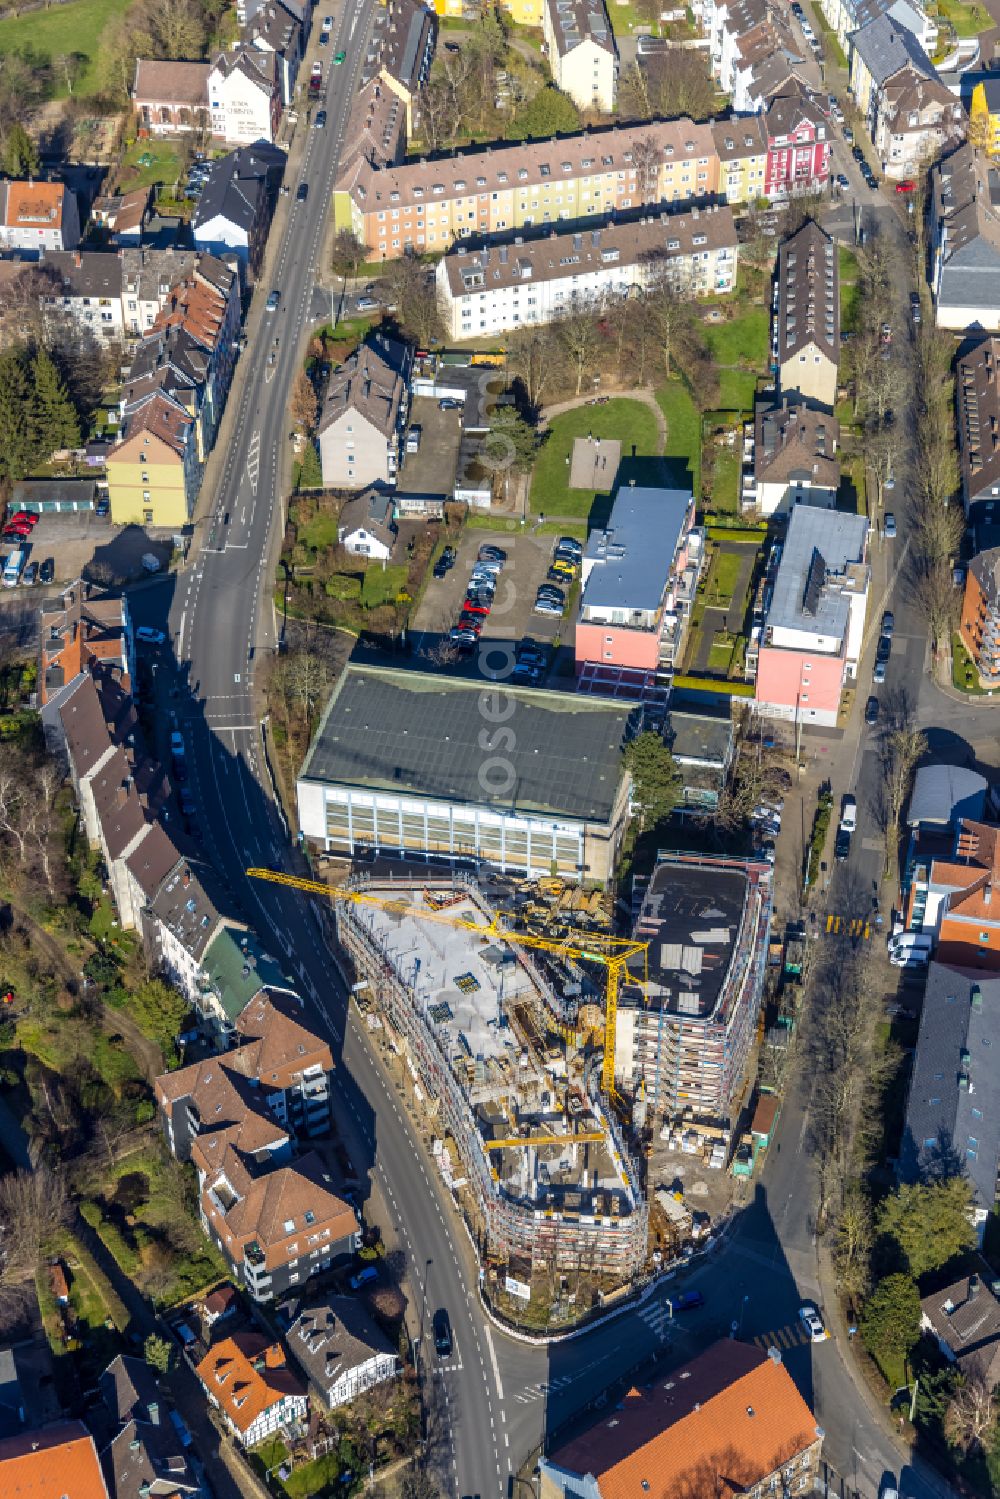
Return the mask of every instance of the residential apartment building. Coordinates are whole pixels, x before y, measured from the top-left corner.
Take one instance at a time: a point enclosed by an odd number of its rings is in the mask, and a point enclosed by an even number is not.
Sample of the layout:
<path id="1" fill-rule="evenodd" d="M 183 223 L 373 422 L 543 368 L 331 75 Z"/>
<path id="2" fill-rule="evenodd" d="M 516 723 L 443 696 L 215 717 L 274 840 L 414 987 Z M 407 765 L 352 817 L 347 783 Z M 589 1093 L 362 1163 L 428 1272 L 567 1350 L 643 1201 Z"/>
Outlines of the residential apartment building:
<path id="1" fill-rule="evenodd" d="M 1000 1159 L 1000 1080 L 993 1060 L 1000 1042 L 1000 975 L 940 959 L 928 966 L 899 1159 L 899 1176 L 908 1183 L 956 1171 L 964 1173 L 972 1192 L 973 1216 L 981 1242 L 987 1220 L 995 1207 Z"/>
<path id="2" fill-rule="evenodd" d="M 765 195 L 768 172 L 769 143 L 765 121 L 761 118 L 753 115 L 717 121 L 712 125 L 713 140 L 719 161 L 718 192 L 730 206 L 736 207 L 752 203 Z"/>
<path id="3" fill-rule="evenodd" d="M 39 706 L 43 709 L 52 701 L 58 701 L 66 688 L 98 663 L 116 672 L 121 690 L 127 693 L 134 675 L 134 639 L 127 597 L 102 595 L 91 585 L 78 580 L 59 594 L 46 599 L 40 608 L 40 657 L 38 679 Z"/>
<path id="4" fill-rule="evenodd" d="M 684 212 L 674 211 L 588 230 L 552 232 L 543 237 L 521 237 L 475 249 L 457 246 L 439 261 L 436 274 L 442 314 L 451 337 L 460 340 L 554 320 L 573 310 L 596 307 L 664 281 L 686 296 L 705 296 L 733 290 L 737 279 L 738 237 L 729 207 L 691 208 Z"/>
<path id="5" fill-rule="evenodd" d="M 301 1434 L 308 1413 L 308 1401 L 305 1388 L 288 1367 L 284 1349 L 279 1343 L 269 1343 L 267 1337 L 253 1328 L 236 1331 L 213 1345 L 194 1369 L 209 1399 L 220 1412 L 231 1435 L 240 1446 L 250 1450 L 271 1436 Z"/>
<path id="6" fill-rule="evenodd" d="M 540 1499 L 621 1499 L 624 1494 L 642 1493 L 645 1499 L 677 1499 L 678 1495 L 713 1496 L 724 1487 L 716 1475 L 724 1474 L 747 1496 L 782 1493 L 794 1497 L 811 1494 L 818 1477 L 823 1434 L 783 1363 L 779 1349 L 762 1350 L 728 1338 L 715 1343 L 665 1380 L 657 1380 L 650 1389 L 631 1389 L 610 1415 L 540 1458 Z"/>
<path id="7" fill-rule="evenodd" d="M 52 289 L 41 295 L 41 302 L 46 320 L 52 327 L 64 322 L 70 322 L 81 332 L 103 343 L 124 342 L 125 332 L 122 297 L 123 278 L 121 261 L 116 254 L 104 252 L 66 251 L 47 251 L 43 257 L 45 268 L 53 274 Z"/>
<path id="8" fill-rule="evenodd" d="M 840 465 L 836 455 L 840 429 L 838 420 L 828 412 L 793 396 L 772 394 L 757 399 L 753 424 L 748 423 L 744 443 L 744 464 L 741 493 L 741 509 L 758 511 L 763 515 L 786 514 L 793 506 L 803 503 L 816 507 L 834 508 L 840 481 Z"/>
<path id="9" fill-rule="evenodd" d="M 798 392 L 802 397 L 832 409 L 837 399 L 840 343 L 839 268 L 837 248 L 830 237 L 811 219 L 792 237 L 783 241 L 779 248 L 774 297 L 774 333 L 771 350 L 782 393 Z"/>
<path id="10" fill-rule="evenodd" d="M 396 165 L 403 159 L 407 141 L 406 113 L 403 103 L 395 92 L 386 85 L 379 76 L 365 83 L 354 97 L 345 128 L 344 144 L 338 162 L 342 174 L 359 161 L 364 161 L 376 168 Z"/>
<path id="11" fill-rule="evenodd" d="M 785 18 L 775 9 L 768 7 L 765 19 L 750 25 L 750 18 L 758 7 L 749 0 L 735 10 L 732 18 L 735 26 L 743 24 L 741 17 L 746 17 L 746 29 L 729 33 L 725 40 L 732 45 L 725 49 L 719 73 L 727 79 L 733 110 L 739 113 L 757 113 L 762 111 L 772 93 L 793 83 L 803 58 Z"/>
<path id="12" fill-rule="evenodd" d="M 396 258 L 410 248 L 418 253 L 444 252 L 458 238 L 491 236 L 567 220 L 608 217 L 651 204 L 669 204 L 709 199 L 719 191 L 719 163 L 712 126 L 683 119 L 589 131 L 569 138 L 468 149 L 438 160 L 420 159 L 381 169 L 360 157 L 340 173 L 334 195 L 335 227 L 352 231 L 369 249 L 374 259 Z"/>
<path id="13" fill-rule="evenodd" d="M 618 52 L 604 0 L 543 0 L 542 25 L 547 54 L 555 84 L 572 99 L 579 109 L 610 114 L 614 111 L 617 91 Z"/>
<path id="14" fill-rule="evenodd" d="M 253 281 L 262 260 L 272 217 L 287 159 L 278 148 L 260 142 L 234 151 L 213 163 L 191 222 L 191 230 L 195 246 L 218 257 L 236 256 L 245 278 Z"/>
<path id="15" fill-rule="evenodd" d="M 398 98 L 403 108 L 407 139 L 413 133 L 413 114 L 417 94 L 429 75 L 437 40 L 437 20 L 434 11 L 419 0 L 388 0 L 376 10 L 366 63 L 366 75 L 376 75 L 388 90 Z"/>
<path id="16" fill-rule="evenodd" d="M 653 672 L 672 671 L 681 657 L 704 556 L 704 534 L 695 525 L 695 499 L 688 490 L 636 487 L 619 488 L 607 527 L 591 532 L 582 561 L 582 588 L 575 632 L 576 668 L 578 675 L 588 662 Z M 595 444 L 595 488 L 612 487 L 613 477 L 599 474 L 600 446 Z"/>
<path id="17" fill-rule="evenodd" d="M 248 23 L 246 29 L 246 38 L 257 50 L 273 54 L 275 58 L 281 103 L 287 107 L 292 101 L 297 77 L 305 46 L 305 32 L 301 21 L 279 0 L 265 0 Z"/>
<path id="18" fill-rule="evenodd" d="M 517 24 L 533 27 L 541 27 L 543 0 L 501 0 L 501 8 Z M 466 19 L 469 13 L 468 0 L 434 0 L 436 15 L 460 19 Z"/>
<path id="19" fill-rule="evenodd" d="M 412 348 L 377 332 L 360 345 L 330 377 L 316 431 L 325 486 L 349 489 L 365 489 L 374 484 L 394 485 L 398 468 L 399 446 L 408 411 Z"/>
<path id="20" fill-rule="evenodd" d="M 908 864 L 907 929 L 930 933 L 936 938 L 936 956 L 940 962 L 979 970 L 1000 971 L 1000 908 L 994 909 L 992 899 L 1000 874 L 1000 830 L 994 825 L 963 816 L 954 831 L 943 834 L 936 845 L 925 835 L 911 849 Z"/>
<path id="21" fill-rule="evenodd" d="M 934 296 L 937 326 L 957 331 L 972 327 L 991 330 L 1000 329 L 1000 171 L 991 165 L 988 156 L 965 143 L 944 158 L 931 172 L 932 198 L 930 214 L 932 249 L 931 289 Z"/>
<path id="22" fill-rule="evenodd" d="M 756 706 L 760 715 L 829 727 L 837 725 L 843 686 L 855 679 L 861 653 L 870 574 L 867 556 L 867 517 L 822 509 L 802 502 L 791 509 L 785 541 L 763 627 L 756 672 Z"/>
<path id="23" fill-rule="evenodd" d="M 517 740 L 502 763 L 477 748 L 482 727 L 482 696 L 476 684 L 460 678 L 348 664 L 328 703 L 297 782 L 299 830 L 320 849 L 359 853 L 363 848 L 445 860 L 479 861 L 507 872 L 557 873 L 602 883 L 610 878 L 627 819 L 628 781 L 621 755 L 634 706 L 620 701 L 526 688 L 504 687 L 505 720 Z M 446 775 L 429 746 L 447 746 Z"/>
<path id="24" fill-rule="evenodd" d="M 767 159 L 764 193 L 769 202 L 779 202 L 800 194 L 813 194 L 826 188 L 829 180 L 832 143 L 829 123 L 812 95 L 799 83 L 771 99 L 764 112 L 763 123 L 767 139 Z"/>
<path id="25" fill-rule="evenodd" d="M 978 553 L 967 566 L 959 628 L 962 641 L 975 666 L 980 686 L 990 691 L 1000 684 L 1000 546 Z"/>
<path id="26" fill-rule="evenodd" d="M 324 1298 L 293 1300 L 285 1310 L 289 1327 L 287 1339 L 289 1353 L 326 1409 L 336 1409 L 378 1385 L 398 1376 L 401 1370 L 398 1354 L 358 1300 L 347 1295 Z"/>
<path id="27" fill-rule="evenodd" d="M 624 985 L 619 997 L 616 1025 L 615 1082 L 629 1096 L 636 1096 L 642 1085 L 649 1110 L 667 1120 L 729 1121 L 743 1097 L 761 1002 L 771 904 L 770 866 L 735 859 L 661 854 L 643 897 L 633 936 L 649 943 L 649 984 Z"/>
<path id="28" fill-rule="evenodd" d="M 881 15 L 887 16 L 898 26 L 911 32 L 928 55 L 933 55 L 938 39 L 938 24 L 916 0 L 820 0 L 820 8 L 845 54 L 850 52 L 850 35 L 860 30 Z"/>
<path id="29" fill-rule="evenodd" d="M 192 62 L 137 59 L 131 94 L 139 132 L 154 137 L 205 131 L 209 126 L 208 93 L 207 84 L 212 65 L 206 62 Z"/>
<path id="30" fill-rule="evenodd" d="M 982 1379 L 992 1391 L 1000 1382 L 1000 1301 L 994 1291 L 992 1272 L 984 1263 L 979 1270 L 962 1275 L 959 1279 L 923 1298 L 921 1302 L 921 1328 L 935 1339 L 942 1354 L 966 1380 Z"/>
<path id="31" fill-rule="evenodd" d="M 40 1429 L 26 1431 L 0 1440 L 0 1493 L 7 1495 L 30 1495 L 34 1499 L 110 1499 L 93 1438 L 81 1421 L 55 1422 Z"/>
<path id="32" fill-rule="evenodd" d="M 240 1058 L 247 1074 L 254 1076 L 272 1116 L 292 1129 L 297 1138 L 313 1138 L 330 1133 L 330 1079 L 333 1063 L 329 1045 L 311 1034 L 302 1023 L 302 1003 L 295 995 L 272 988 L 261 992 L 241 1010 L 235 1021 Z"/>
<path id="33" fill-rule="evenodd" d="M 277 135 L 282 109 L 282 79 L 277 53 L 244 42 L 231 51 L 219 53 L 214 60 L 206 82 L 211 132 L 215 138 L 234 145 L 251 145 L 260 140 L 272 145 Z"/>
<path id="34" fill-rule="evenodd" d="M 74 250 L 80 239 L 80 220 L 75 194 L 60 182 L 3 180 L 0 184 L 0 250 L 16 253 L 25 258 L 38 258 L 50 251 Z"/>
<path id="35" fill-rule="evenodd" d="M 298 1154 L 292 1126 L 273 1115 L 256 1069 L 261 1050 L 253 1042 L 247 1052 L 243 1047 L 157 1078 L 154 1086 L 169 1146 L 176 1159 L 192 1162 L 198 1174 L 200 1211 L 204 1228 L 231 1267 L 233 1275 L 255 1300 L 265 1302 L 283 1296 L 315 1275 L 348 1262 L 356 1243 L 357 1221 L 352 1208 L 333 1193 L 325 1163 L 315 1151 Z M 333 1062 L 321 1043 L 315 1040 L 307 1056 L 326 1072 Z M 283 1050 L 283 1068 L 301 1067 L 302 1059 Z"/>
<path id="36" fill-rule="evenodd" d="M 115 1433 L 101 1451 L 101 1460 L 110 1499 L 147 1499 L 158 1494 L 170 1499 L 202 1499 L 203 1488 L 181 1443 L 152 1369 L 143 1359 L 119 1355 L 100 1376 L 99 1389 Z"/>
<path id="37" fill-rule="evenodd" d="M 969 105 L 970 124 L 975 124 L 976 132 L 981 129 L 985 138 L 981 148 L 990 159 L 1000 156 L 1000 76 L 988 75 L 974 85 Z"/>
<path id="38" fill-rule="evenodd" d="M 938 77 L 928 78 L 910 64 L 894 75 L 883 87 L 874 106 L 874 144 L 883 172 L 888 179 L 898 181 L 915 177 L 941 155 L 964 140 L 967 124 L 965 108 Z"/>
<path id="39" fill-rule="evenodd" d="M 883 91 L 894 78 L 908 68 L 918 77 L 937 82 L 937 75 L 926 53 L 912 32 L 898 23 L 889 14 L 881 14 L 850 35 L 850 87 L 857 107 L 867 124 L 870 136 L 875 140 Z"/>

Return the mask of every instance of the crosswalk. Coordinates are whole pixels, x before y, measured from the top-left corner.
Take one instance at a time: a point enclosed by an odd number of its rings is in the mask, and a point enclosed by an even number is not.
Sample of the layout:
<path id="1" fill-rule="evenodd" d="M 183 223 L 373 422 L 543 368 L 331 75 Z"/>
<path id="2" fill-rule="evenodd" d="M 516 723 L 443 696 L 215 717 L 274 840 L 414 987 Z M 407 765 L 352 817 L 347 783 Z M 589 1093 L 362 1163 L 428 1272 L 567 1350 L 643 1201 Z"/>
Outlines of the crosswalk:
<path id="1" fill-rule="evenodd" d="M 779 1329 L 763 1333 L 754 1337 L 753 1342 L 760 1348 L 764 1350 L 774 1347 L 785 1350 L 804 1345 L 811 1341 L 809 1333 L 802 1323 L 796 1322 L 787 1324 Z"/>
<path id="2" fill-rule="evenodd" d="M 650 1330 L 660 1342 L 666 1342 L 669 1335 L 668 1329 L 673 1319 L 665 1299 L 651 1300 L 637 1311 L 637 1316 Z"/>
<path id="3" fill-rule="evenodd" d="M 825 919 L 825 933 L 830 934 L 841 934 L 868 940 L 872 934 L 872 924 L 864 918 L 850 918 L 828 913 Z"/>

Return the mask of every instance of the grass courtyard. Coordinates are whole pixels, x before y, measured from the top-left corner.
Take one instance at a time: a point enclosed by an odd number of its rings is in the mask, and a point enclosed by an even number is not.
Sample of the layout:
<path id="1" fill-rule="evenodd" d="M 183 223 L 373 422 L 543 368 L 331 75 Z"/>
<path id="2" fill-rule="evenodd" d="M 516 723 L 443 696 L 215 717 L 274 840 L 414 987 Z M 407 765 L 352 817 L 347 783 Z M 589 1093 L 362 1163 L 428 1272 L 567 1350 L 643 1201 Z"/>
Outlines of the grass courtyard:
<path id="1" fill-rule="evenodd" d="M 100 35 L 109 20 L 125 9 L 127 0 L 71 0 L 67 4 L 0 19 L 0 55 L 27 48 L 51 64 L 55 58 L 71 53 L 85 59 L 72 90 L 74 97 L 85 98 L 97 92 L 96 68 Z M 56 97 L 66 97 L 71 93 L 64 77 L 54 70 L 52 93 Z"/>
<path id="2" fill-rule="evenodd" d="M 155 185 L 172 187 L 177 180 L 181 169 L 180 157 L 175 146 L 167 141 L 137 140 L 122 157 L 121 191 L 126 192 Z"/>
<path id="3" fill-rule="evenodd" d="M 578 436 L 621 441 L 621 468 L 618 480 L 631 469 L 638 482 L 650 482 L 659 468 L 657 423 L 654 414 L 644 403 L 624 398 L 616 398 L 599 407 L 584 406 L 555 417 L 549 424 L 548 433 L 534 466 L 530 494 L 530 507 L 533 514 L 590 518 L 598 496 L 610 491 L 568 488 L 573 443 Z M 609 484 L 615 477 L 609 474 Z"/>
<path id="4" fill-rule="evenodd" d="M 706 323 L 704 328 L 705 342 L 714 361 L 720 368 L 737 368 L 757 371 L 765 369 L 768 363 L 770 344 L 769 314 L 765 307 L 755 304 L 746 307 L 734 318 L 718 323 Z"/>
<path id="5" fill-rule="evenodd" d="M 690 484 L 697 498 L 701 495 L 701 420 L 687 387 L 679 378 L 672 378 L 656 390 L 656 399 L 667 421 L 667 438 L 665 452 L 672 482 L 679 486 Z"/>

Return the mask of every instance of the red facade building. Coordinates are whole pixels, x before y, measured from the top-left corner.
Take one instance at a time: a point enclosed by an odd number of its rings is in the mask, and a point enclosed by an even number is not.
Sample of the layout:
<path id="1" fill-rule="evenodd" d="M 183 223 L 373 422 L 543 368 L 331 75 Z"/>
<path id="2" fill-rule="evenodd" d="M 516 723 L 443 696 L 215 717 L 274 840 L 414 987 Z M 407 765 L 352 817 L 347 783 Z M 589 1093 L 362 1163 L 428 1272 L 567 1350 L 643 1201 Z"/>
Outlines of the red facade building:
<path id="1" fill-rule="evenodd" d="M 765 113 L 767 148 L 765 195 L 770 202 L 825 189 L 829 179 L 831 146 L 831 128 L 813 97 L 797 86 L 772 99 Z"/>

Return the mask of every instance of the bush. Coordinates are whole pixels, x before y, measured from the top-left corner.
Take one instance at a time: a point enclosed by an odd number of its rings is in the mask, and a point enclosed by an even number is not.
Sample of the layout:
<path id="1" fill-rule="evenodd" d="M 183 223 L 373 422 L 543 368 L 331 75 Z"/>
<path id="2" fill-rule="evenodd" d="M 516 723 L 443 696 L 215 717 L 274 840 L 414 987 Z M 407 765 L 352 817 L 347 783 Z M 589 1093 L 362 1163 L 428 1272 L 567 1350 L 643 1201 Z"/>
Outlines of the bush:
<path id="1" fill-rule="evenodd" d="M 807 868 L 806 883 L 810 886 L 816 884 L 820 871 L 820 865 L 833 810 L 833 796 L 831 791 L 824 789 L 820 794 L 811 834 Z"/>
<path id="2" fill-rule="evenodd" d="M 356 575 L 336 574 L 325 583 L 325 591 L 328 597 L 344 601 L 360 601 L 362 592 L 362 579 Z"/>

